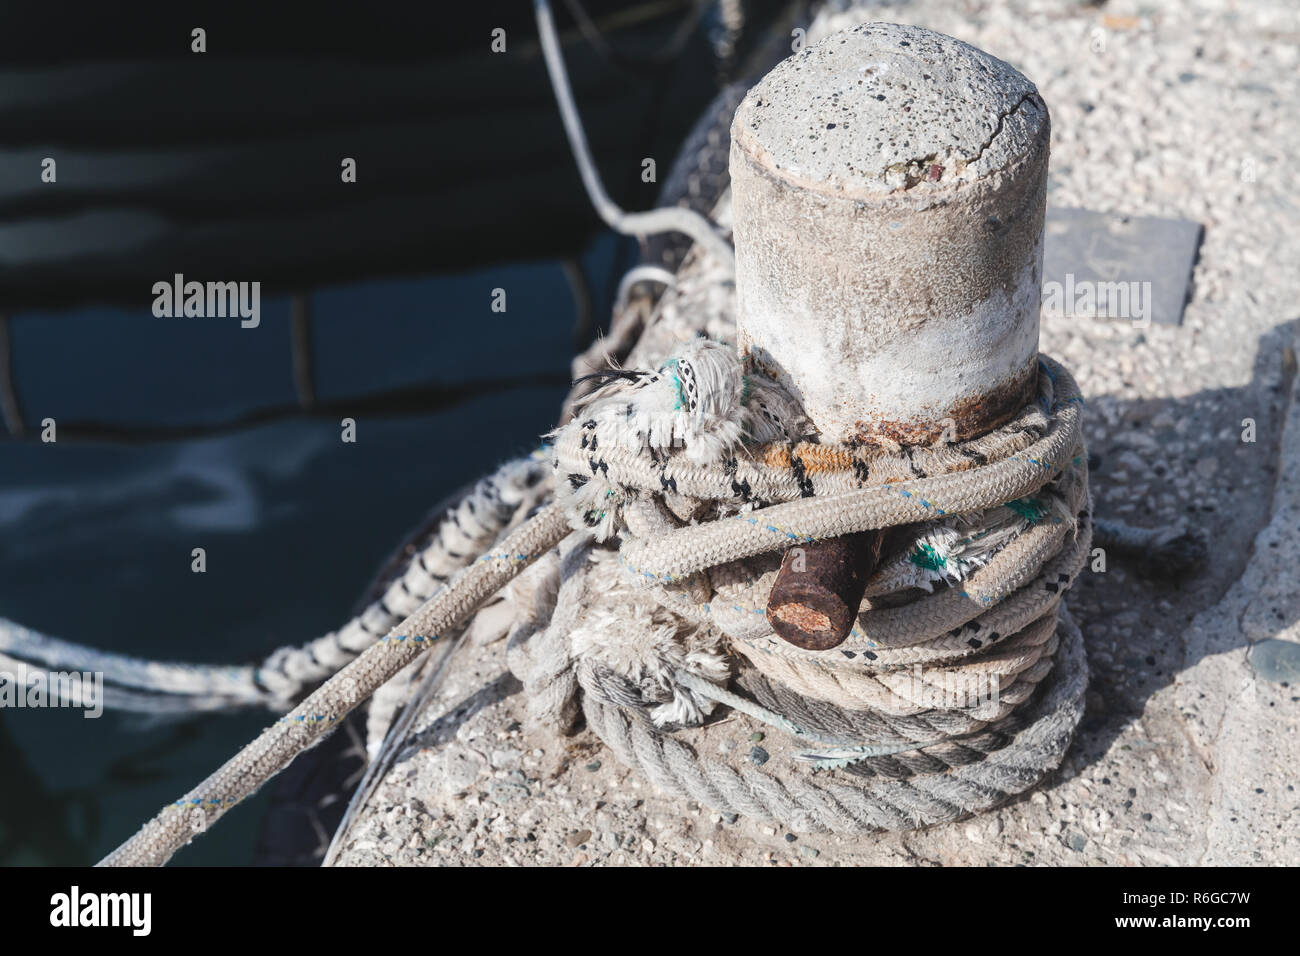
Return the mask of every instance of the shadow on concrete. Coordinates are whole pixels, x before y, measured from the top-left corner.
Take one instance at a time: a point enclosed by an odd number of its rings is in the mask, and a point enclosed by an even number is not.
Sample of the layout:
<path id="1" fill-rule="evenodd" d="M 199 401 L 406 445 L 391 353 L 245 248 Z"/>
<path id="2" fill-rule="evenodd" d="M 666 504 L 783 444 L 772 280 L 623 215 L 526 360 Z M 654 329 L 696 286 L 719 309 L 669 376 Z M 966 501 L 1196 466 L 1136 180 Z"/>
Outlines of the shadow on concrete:
<path id="1" fill-rule="evenodd" d="M 1085 426 L 1095 467 L 1090 478 L 1096 516 L 1154 528 L 1176 521 L 1207 536 L 1210 547 L 1209 561 L 1184 578 L 1166 579 L 1136 557 L 1109 554 L 1106 574 L 1085 567 L 1066 599 L 1086 641 L 1090 669 L 1086 711 L 1066 763 L 1044 786 L 1068 779 L 1104 756 L 1130 722 L 1142 716 L 1150 699 L 1206 654 L 1188 646 L 1185 630 L 1196 616 L 1219 601 L 1243 573 L 1253 555 L 1255 537 L 1271 518 L 1275 486 L 1282 466 L 1279 447 L 1296 368 L 1295 347 L 1299 318 L 1280 324 L 1259 339 L 1251 381 L 1244 386 L 1203 391 L 1181 398 L 1129 400 L 1108 396 L 1087 397 L 1093 414 Z M 1146 429 L 1158 443 L 1150 468 L 1154 482 L 1137 486 L 1138 506 L 1126 515 L 1118 510 L 1136 494 L 1131 475 L 1122 483 L 1107 479 L 1126 471 L 1132 459 L 1123 440 L 1126 429 Z M 1116 806 L 1131 801 L 1140 782 L 1102 779 L 1116 787 Z M 1209 646 L 1218 654 L 1248 643 L 1238 634 L 1221 636 Z M 1117 429 L 1100 426 L 1096 412 L 1109 403 L 1123 424 Z M 1300 608 L 1275 609 L 1278 630 L 1300 618 Z M 1256 442 L 1241 441 L 1242 420 L 1254 418 Z M 1209 471 L 1215 479 L 1207 492 L 1205 477 L 1194 481 L 1193 470 Z"/>

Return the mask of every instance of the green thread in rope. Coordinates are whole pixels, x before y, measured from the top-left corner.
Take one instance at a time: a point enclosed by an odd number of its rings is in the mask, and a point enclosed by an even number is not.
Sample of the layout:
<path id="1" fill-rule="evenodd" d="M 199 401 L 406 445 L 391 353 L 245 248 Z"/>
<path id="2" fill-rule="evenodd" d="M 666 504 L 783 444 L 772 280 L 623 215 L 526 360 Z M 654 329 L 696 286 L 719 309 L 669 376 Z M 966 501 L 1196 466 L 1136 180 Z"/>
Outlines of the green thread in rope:
<path id="1" fill-rule="evenodd" d="M 1048 505 L 1036 496 L 1028 496 L 1008 502 L 1004 505 L 1032 525 L 1037 524 L 1048 514 Z"/>
<path id="2" fill-rule="evenodd" d="M 681 378 L 678 373 L 679 361 L 677 358 L 671 358 L 664 365 L 664 370 L 671 370 L 671 378 L 674 389 L 675 395 L 673 410 L 677 411 L 681 410 L 684 406 Z"/>
<path id="3" fill-rule="evenodd" d="M 927 543 L 921 543 L 915 551 L 911 554 L 910 559 L 913 564 L 926 570 L 935 571 L 940 571 L 946 568 L 948 564 L 947 559 L 938 553 L 934 547 Z"/>

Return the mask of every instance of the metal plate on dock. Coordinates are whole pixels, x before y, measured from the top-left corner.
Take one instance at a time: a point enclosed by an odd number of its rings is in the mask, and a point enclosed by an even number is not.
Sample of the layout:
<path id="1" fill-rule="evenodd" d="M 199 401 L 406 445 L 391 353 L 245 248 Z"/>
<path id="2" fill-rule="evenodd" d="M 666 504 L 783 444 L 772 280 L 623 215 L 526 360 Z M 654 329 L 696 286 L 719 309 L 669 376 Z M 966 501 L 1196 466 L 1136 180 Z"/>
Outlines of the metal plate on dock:
<path id="1" fill-rule="evenodd" d="M 1043 313 L 1045 317 L 1104 317 L 1144 326 L 1152 322 L 1179 326 L 1190 289 L 1191 275 L 1203 233 L 1202 225 L 1186 220 L 1130 216 L 1049 206 L 1046 217 L 1043 280 Z"/>

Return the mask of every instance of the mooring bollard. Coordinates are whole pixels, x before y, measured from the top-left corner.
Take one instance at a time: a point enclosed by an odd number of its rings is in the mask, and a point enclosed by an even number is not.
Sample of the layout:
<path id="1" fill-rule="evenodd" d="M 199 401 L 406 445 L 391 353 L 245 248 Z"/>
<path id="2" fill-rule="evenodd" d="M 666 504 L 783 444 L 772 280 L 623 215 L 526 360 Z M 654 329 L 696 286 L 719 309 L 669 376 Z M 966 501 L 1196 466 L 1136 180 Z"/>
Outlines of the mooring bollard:
<path id="1" fill-rule="evenodd" d="M 781 381 L 800 400 L 824 442 L 917 445 L 975 437 L 1000 426 L 1031 399 L 1036 380 L 1043 236 L 1050 125 L 1047 109 L 1032 83 L 1009 65 L 956 39 L 915 27 L 876 23 L 835 35 L 784 60 L 748 93 L 733 119 L 730 161 L 737 274 L 739 348 L 748 359 Z M 777 634 L 800 646 L 823 650 L 841 642 L 851 628 L 880 545 L 879 535 L 873 532 L 812 544 L 795 562 L 788 553 L 768 602 L 768 618 Z"/>

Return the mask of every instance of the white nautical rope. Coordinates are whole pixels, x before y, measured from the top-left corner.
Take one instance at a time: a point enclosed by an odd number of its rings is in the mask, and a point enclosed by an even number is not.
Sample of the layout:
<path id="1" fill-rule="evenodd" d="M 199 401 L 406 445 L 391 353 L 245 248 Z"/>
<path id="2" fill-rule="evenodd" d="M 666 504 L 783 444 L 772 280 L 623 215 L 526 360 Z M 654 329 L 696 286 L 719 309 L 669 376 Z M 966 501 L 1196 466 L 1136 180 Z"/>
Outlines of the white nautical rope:
<path id="1" fill-rule="evenodd" d="M 103 860 L 100 865 L 117 866 L 162 865 L 179 849 L 317 741 L 375 690 L 453 629 L 463 624 L 483 603 L 533 561 L 556 545 L 569 531 L 562 511 L 554 503 L 545 507 L 489 552 L 458 573 L 448 585 L 304 700 L 190 792 L 165 807 L 136 834 Z"/>
<path id="2" fill-rule="evenodd" d="M 997 753 L 1015 765 L 971 761 L 962 770 L 983 785 L 925 778 L 883 794 L 768 776 L 749 769 L 724 771 L 695 760 L 659 728 L 700 721 L 731 693 L 720 630 L 681 624 L 676 604 L 638 608 L 639 594 L 668 593 L 709 610 L 711 571 L 761 556 L 780 546 L 848 532 L 988 511 L 1056 486 L 1071 522 L 1031 523 L 1002 547 L 1011 564 L 996 558 L 956 586 L 928 593 L 902 608 L 864 608 L 859 653 L 820 655 L 787 647 L 762 655 L 763 642 L 733 637 L 724 643 L 792 694 L 852 703 L 888 721 L 956 709 L 974 733 L 1044 695 L 1032 693 L 1064 655 L 1076 654 L 1057 639 L 1056 614 L 1070 574 L 1045 582 L 1041 573 L 1069 537 L 1086 539 L 1091 529 L 1078 415 L 1079 392 L 1063 368 L 1043 358 L 1038 414 L 1021 415 L 997 433 L 924 455 L 835 448 L 821 458 L 808 444 L 772 440 L 799 418 L 763 414 L 782 399 L 773 386 L 740 369 L 731 350 L 701 342 L 653 372 L 637 372 L 597 391 L 555 438 L 556 500 L 531 519 L 190 794 L 168 807 L 105 863 L 162 863 L 193 833 L 257 788 L 335 721 L 409 663 L 439 635 L 459 626 L 524 567 L 579 530 L 561 564 L 562 583 L 546 630 L 528 624 L 512 641 L 512 661 L 547 712 L 567 721 L 580 688 L 583 709 L 597 734 L 666 789 L 689 792 L 720 806 L 773 815 L 798 828 L 847 829 L 951 818 L 1031 785 L 1058 762 L 1078 700 L 1072 697 L 1020 730 Z M 872 662 L 872 646 L 910 646 L 937 638 L 936 627 L 981 632 L 980 618 L 1025 589 L 1052 593 L 1046 612 L 1004 641 L 986 631 L 988 649 L 943 666 L 968 681 L 998 676 L 1029 690 L 986 705 L 922 701 L 933 681 L 908 689 Z M 799 733 L 832 745 L 810 755 L 822 766 L 870 768 L 873 761 L 898 761 L 907 750 L 935 760 L 946 738 L 902 742 L 855 741 L 810 728 Z M 769 444 L 744 446 L 756 485 L 786 492 L 769 501 L 755 501 L 751 489 L 735 488 L 741 442 L 757 433 Z M 890 481 L 861 464 L 908 457 L 911 480 Z M 653 460 L 658 472 L 648 486 L 629 485 L 630 456 Z M 676 490 L 679 467 L 710 493 L 687 500 Z M 786 487 L 765 472 L 791 471 L 795 484 Z M 663 512 L 640 509 L 647 495 L 665 505 Z M 843 492 L 844 471 L 860 486 Z M 700 695 L 699 679 L 719 688 Z M 610 572 L 623 582 L 622 590 L 608 585 Z M 864 690 L 879 685 L 884 700 Z M 1062 679 L 1083 686 L 1078 674 Z"/>
<path id="3" fill-rule="evenodd" d="M 798 441 L 800 417 L 791 399 L 759 376 L 733 377 L 717 352 L 702 346 L 633 382 L 618 381 L 583 400 L 577 420 L 555 435 L 557 503 L 548 505 L 191 793 L 162 812 L 104 863 L 158 863 L 319 738 L 328 726 L 419 655 L 437 634 L 451 634 L 526 563 L 539 558 L 547 585 L 510 637 L 508 658 L 526 686 L 531 716 L 570 729 L 580 711 L 605 743 L 660 786 L 728 810 L 776 819 L 796 829 L 848 831 L 921 826 L 976 812 L 1035 785 L 1058 764 L 1081 714 L 1086 669 L 1081 638 L 1060 602 L 1087 553 L 1092 525 L 1075 387 L 1061 367 L 1044 360 L 1040 401 L 991 436 L 935 449 L 845 448 Z M 790 544 L 867 529 L 916 525 L 913 541 L 945 554 L 941 571 L 917 566 L 906 553 L 878 573 L 854 632 L 842 648 L 820 658 L 778 642 L 758 624 L 778 551 Z M 730 269 L 731 247 L 707 219 L 681 209 L 625 214 L 604 193 L 576 113 L 546 0 L 534 0 L 543 52 L 583 181 L 602 218 L 622 232 L 680 229 Z M 705 719 L 716 705 L 728 706 L 794 734 L 803 756 L 843 778 L 703 760 L 669 731 Z M 924 663 L 971 680 L 1002 677 L 1005 691 L 995 708 L 929 702 L 930 690 L 946 690 L 934 672 L 908 687 L 900 667 Z M 1032 510 L 1023 522 L 1005 511 Z"/>
<path id="4" fill-rule="evenodd" d="M 734 251 L 729 241 L 709 220 L 692 210 L 680 207 L 667 207 L 632 213 L 622 210 L 606 193 L 592 158 L 584 129 L 576 108 L 548 0 L 534 0 L 534 9 L 542 50 L 559 110 L 584 186 L 595 209 L 605 223 L 622 234 L 642 236 L 671 231 L 684 232 L 734 274 Z"/>
<path id="5" fill-rule="evenodd" d="M 12 621 L 0 619 L 0 654 L 24 664 L 33 675 L 69 670 L 99 672 L 112 692 L 106 699 L 106 706 L 149 713 L 180 713 L 260 706 L 275 710 L 287 710 L 305 689 L 338 671 L 436 593 L 456 571 L 470 563 L 547 494 L 549 478 L 544 460 L 531 456 L 506 463 L 447 509 L 429 541 L 414 551 L 394 579 L 366 609 L 337 630 L 302 645 L 281 647 L 269 654 L 259 666 L 228 666 L 159 662 L 106 651 L 44 635 Z"/>
<path id="6" fill-rule="evenodd" d="M 663 267 L 651 264 L 642 264 L 627 270 L 620 281 L 615 298 L 613 309 L 616 314 L 627 308 L 631 290 L 641 282 L 655 282 L 670 289 L 676 286 L 676 274 Z"/>
<path id="7" fill-rule="evenodd" d="M 754 369 L 741 369 L 731 349 L 697 341 L 654 371 L 622 372 L 580 405 L 574 421 L 555 433 L 556 498 L 597 543 L 565 559 L 549 626 L 527 625 L 512 639 L 510 663 L 529 695 L 530 714 L 570 730 L 578 702 L 591 728 L 622 758 L 668 792 L 687 794 L 722 810 L 755 814 L 797 829 L 846 831 L 920 826 L 979 811 L 1037 783 L 1058 764 L 1079 716 L 1085 675 L 1081 642 L 1059 603 L 1087 557 L 1092 523 L 1076 386 L 1062 367 L 1043 357 L 1038 402 L 988 436 L 929 449 L 840 447 L 795 440 L 798 419 Z M 803 651 L 776 638 L 762 613 L 781 549 L 862 530 L 901 526 L 914 546 L 875 575 L 852 636 L 832 652 Z M 680 722 L 699 723 L 719 703 L 791 734 L 797 745 L 781 772 L 709 761 L 668 733 Z M 767 703 L 729 688 L 731 671 L 715 667 L 718 633 L 741 666 L 741 687 L 762 687 Z M 800 765 L 895 780 L 887 786 L 823 784 Z M 902 570 L 908 556 L 942 559 L 937 569 Z M 737 444 L 736 433 L 767 438 L 767 444 Z M 991 683 L 997 693 L 985 700 L 970 693 Z M 664 610 L 680 622 L 676 630 L 661 623 Z"/>

